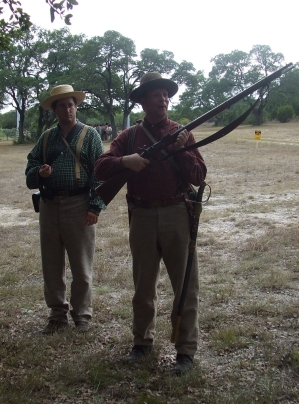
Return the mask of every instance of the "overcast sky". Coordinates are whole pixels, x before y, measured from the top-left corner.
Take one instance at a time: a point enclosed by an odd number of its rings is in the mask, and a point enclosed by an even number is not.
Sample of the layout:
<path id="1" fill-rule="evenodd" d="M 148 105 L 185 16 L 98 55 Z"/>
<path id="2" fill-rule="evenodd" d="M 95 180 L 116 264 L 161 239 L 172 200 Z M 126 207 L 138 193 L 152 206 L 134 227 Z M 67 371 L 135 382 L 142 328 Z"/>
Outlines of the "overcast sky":
<path id="1" fill-rule="evenodd" d="M 114 30 L 131 39 L 135 42 L 137 53 L 146 48 L 151 48 L 170 51 L 174 53 L 174 59 L 178 62 L 185 60 L 192 63 L 197 70 L 204 70 L 206 77 L 211 69 L 210 59 L 221 53 L 229 53 L 237 49 L 248 53 L 254 45 L 269 45 L 274 53 L 283 53 L 286 63 L 299 61 L 298 26 L 299 0 L 285 0 L 281 2 L 271 0 L 252 0 L 248 1 L 236 0 L 182 0 L 151 0 L 147 2 L 135 0 L 128 1 L 120 0 L 78 0 L 79 4 L 72 9 L 73 16 L 70 29 L 73 34 L 83 33 L 89 38 L 97 35 L 101 36 L 108 30 Z M 44 0 L 21 0 L 23 9 L 31 15 L 33 23 L 42 27 L 50 29 L 58 29 L 65 25 L 58 17 L 51 25 L 49 9 Z"/>

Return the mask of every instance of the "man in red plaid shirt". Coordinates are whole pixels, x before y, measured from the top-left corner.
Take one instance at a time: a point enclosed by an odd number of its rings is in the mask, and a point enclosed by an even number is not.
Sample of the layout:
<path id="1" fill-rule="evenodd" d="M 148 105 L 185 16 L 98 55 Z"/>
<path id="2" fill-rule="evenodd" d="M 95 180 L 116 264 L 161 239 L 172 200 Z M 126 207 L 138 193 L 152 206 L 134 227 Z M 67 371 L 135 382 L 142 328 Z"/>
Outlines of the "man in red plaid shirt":
<path id="1" fill-rule="evenodd" d="M 99 157 L 95 166 L 95 174 L 98 179 L 104 181 L 125 168 L 132 170 L 134 174 L 127 183 L 127 199 L 130 212 L 130 233 L 129 238 L 133 261 L 133 277 L 135 289 L 133 300 L 133 348 L 125 360 L 134 362 L 144 358 L 153 350 L 157 310 L 157 287 L 160 270 L 160 261 L 163 260 L 170 278 L 174 294 L 174 298 L 171 319 L 174 326 L 185 274 L 190 236 L 189 218 L 185 198 L 190 183 L 197 186 L 203 184 L 206 173 L 206 167 L 203 159 L 197 148 L 178 154 L 174 165 L 168 160 L 162 160 L 163 154 L 160 152 L 155 159 L 148 160 L 140 156 L 140 149 L 149 146 L 178 129 L 178 124 L 168 118 L 167 112 L 170 98 L 179 90 L 177 84 L 171 80 L 162 78 L 159 73 L 151 72 L 142 77 L 139 87 L 132 91 L 130 98 L 132 102 L 140 103 L 145 113 L 143 121 L 134 127 L 124 130 L 112 143 L 109 151 Z M 198 344 L 198 301 L 199 289 L 197 256 L 195 255 L 177 341 L 175 345 L 177 354 L 174 370 L 177 374 L 193 369 L 193 360 Z M 195 142 L 193 134 L 184 130 L 179 134 L 176 142 L 167 147 L 166 152 L 176 150 Z"/>

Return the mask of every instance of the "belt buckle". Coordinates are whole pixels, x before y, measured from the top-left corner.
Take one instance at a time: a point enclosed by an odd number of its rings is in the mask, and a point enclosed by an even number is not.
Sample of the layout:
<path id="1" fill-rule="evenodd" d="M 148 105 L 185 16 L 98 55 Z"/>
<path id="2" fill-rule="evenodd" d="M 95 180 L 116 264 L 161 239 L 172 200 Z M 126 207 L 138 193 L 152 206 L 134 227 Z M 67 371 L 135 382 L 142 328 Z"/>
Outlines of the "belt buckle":
<path id="1" fill-rule="evenodd" d="M 154 203 L 154 207 L 157 208 L 161 206 L 161 202 L 159 201 L 155 201 Z"/>
<path id="2" fill-rule="evenodd" d="M 69 196 L 69 191 L 59 191 L 59 196 Z"/>

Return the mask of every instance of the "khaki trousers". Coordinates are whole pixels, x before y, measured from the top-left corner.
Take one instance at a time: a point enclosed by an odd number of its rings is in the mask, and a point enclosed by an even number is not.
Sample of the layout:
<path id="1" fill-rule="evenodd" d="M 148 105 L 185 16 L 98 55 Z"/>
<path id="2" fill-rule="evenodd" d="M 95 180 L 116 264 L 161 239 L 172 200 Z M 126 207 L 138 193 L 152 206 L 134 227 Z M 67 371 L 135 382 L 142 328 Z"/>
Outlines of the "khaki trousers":
<path id="1" fill-rule="evenodd" d="M 133 276 L 135 288 L 135 293 L 133 299 L 133 332 L 135 345 L 150 345 L 154 343 L 157 308 L 157 287 L 160 269 L 160 262 L 163 258 L 173 289 L 174 295 L 171 317 L 172 327 L 175 321 L 183 284 L 188 254 L 188 248 L 190 239 L 189 216 L 184 202 L 179 204 L 166 207 L 149 209 L 139 208 L 133 209 L 130 226 L 130 244 L 133 260 Z M 183 354 L 194 355 L 197 349 L 198 341 L 198 302 L 199 288 L 197 255 L 195 252 L 189 285 L 181 321 L 178 341 L 175 346 L 177 353 Z"/>
<path id="2" fill-rule="evenodd" d="M 87 194 L 70 197 L 55 197 L 52 201 L 40 202 L 40 237 L 42 261 L 42 266 L 44 281 L 44 294 L 46 303 L 50 310 L 49 320 L 68 321 L 67 314 L 69 310 L 69 305 L 66 295 L 66 279 L 65 250 L 68 255 L 72 276 L 70 303 L 72 307 L 71 313 L 74 320 L 83 319 L 90 319 L 92 315 L 92 277 L 96 226 L 86 226 L 84 222 L 87 210 L 89 195 Z"/>

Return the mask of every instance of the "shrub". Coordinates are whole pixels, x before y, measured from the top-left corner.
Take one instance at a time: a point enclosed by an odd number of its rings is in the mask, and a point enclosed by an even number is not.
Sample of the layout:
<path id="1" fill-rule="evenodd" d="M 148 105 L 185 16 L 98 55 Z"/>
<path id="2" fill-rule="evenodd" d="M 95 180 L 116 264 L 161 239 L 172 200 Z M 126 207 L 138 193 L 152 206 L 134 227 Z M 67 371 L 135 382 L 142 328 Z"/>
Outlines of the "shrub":
<path id="1" fill-rule="evenodd" d="M 16 137 L 16 128 L 12 129 L 1 129 L 0 132 L 0 137 L 3 141 L 3 139 L 8 140 Z"/>
<path id="2" fill-rule="evenodd" d="M 294 108 L 290 105 L 284 105 L 286 106 L 282 106 L 278 107 L 277 112 L 277 119 L 280 121 L 278 122 L 284 123 L 288 122 L 293 118 L 294 114 Z"/>
<path id="3" fill-rule="evenodd" d="M 180 124 L 184 126 L 188 124 L 190 121 L 188 118 L 181 118 L 179 121 Z"/>

